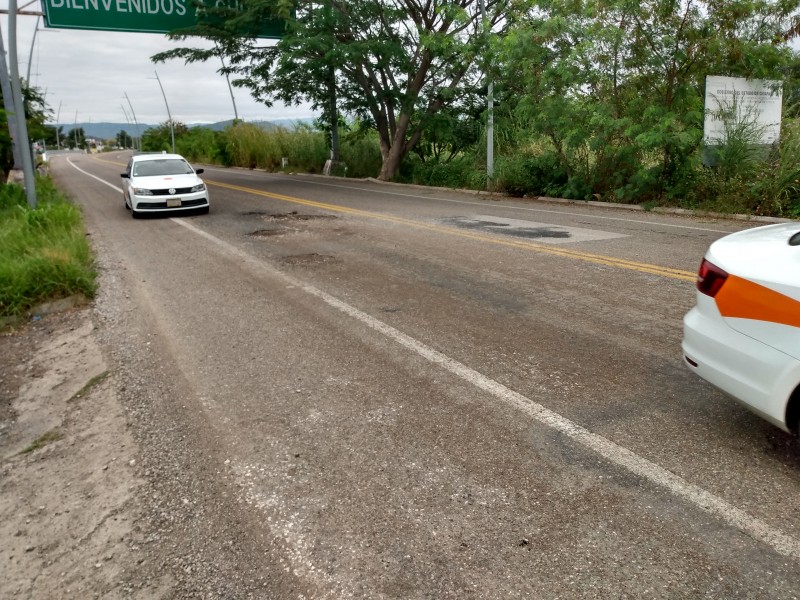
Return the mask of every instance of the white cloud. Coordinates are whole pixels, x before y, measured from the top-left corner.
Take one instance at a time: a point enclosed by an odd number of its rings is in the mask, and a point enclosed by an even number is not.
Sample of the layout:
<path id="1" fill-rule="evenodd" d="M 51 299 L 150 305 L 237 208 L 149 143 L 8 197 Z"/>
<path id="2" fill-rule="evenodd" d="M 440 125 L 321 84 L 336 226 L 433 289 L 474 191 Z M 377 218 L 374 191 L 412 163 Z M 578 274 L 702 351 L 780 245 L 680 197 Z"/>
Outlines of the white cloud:
<path id="1" fill-rule="evenodd" d="M 221 67 L 218 62 L 184 65 L 181 59 L 155 65 L 149 60 L 152 55 L 180 45 L 195 45 L 191 39 L 186 42 L 172 42 L 160 34 L 146 34 L 58 29 L 48 29 L 41 21 L 34 43 L 30 71 L 32 84 L 46 94 L 46 100 L 55 114 L 60 108 L 59 123 L 68 125 L 73 122 L 126 122 L 123 108 L 131 113 L 124 94 L 128 95 L 139 123 L 156 123 L 167 121 L 166 105 L 155 76 L 156 70 L 162 83 L 173 119 L 188 123 L 225 121 L 234 117 L 233 105 L 225 77 L 215 71 Z M 313 116 L 309 106 L 287 107 L 277 104 L 270 108 L 254 101 L 245 89 L 233 89 L 239 117 L 247 121 L 304 118 Z M 28 61 L 36 20 L 35 16 L 17 16 L 19 70 L 23 78 L 28 71 Z M 1 15 L 0 23 L 7 52 L 9 44 L 7 15 Z M 24 10 L 31 11 L 39 10 L 38 1 Z"/>

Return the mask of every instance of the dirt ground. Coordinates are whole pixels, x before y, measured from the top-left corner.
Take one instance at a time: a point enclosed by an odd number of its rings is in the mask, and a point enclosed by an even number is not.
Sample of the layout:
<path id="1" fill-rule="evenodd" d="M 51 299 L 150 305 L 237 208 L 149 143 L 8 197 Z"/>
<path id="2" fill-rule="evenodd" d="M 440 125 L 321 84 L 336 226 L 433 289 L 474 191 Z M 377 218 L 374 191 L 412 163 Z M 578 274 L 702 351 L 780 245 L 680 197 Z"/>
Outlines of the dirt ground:
<path id="1" fill-rule="evenodd" d="M 160 598 L 168 594 L 169 582 L 143 578 L 146 539 L 140 525 L 142 512 L 135 501 L 137 488 L 143 484 L 136 476 L 136 446 L 125 422 L 125 413 L 115 391 L 113 379 L 95 339 L 91 308 L 84 307 L 46 316 L 0 334 L 0 541 L 0 598 L 52 599 L 73 598 Z"/>

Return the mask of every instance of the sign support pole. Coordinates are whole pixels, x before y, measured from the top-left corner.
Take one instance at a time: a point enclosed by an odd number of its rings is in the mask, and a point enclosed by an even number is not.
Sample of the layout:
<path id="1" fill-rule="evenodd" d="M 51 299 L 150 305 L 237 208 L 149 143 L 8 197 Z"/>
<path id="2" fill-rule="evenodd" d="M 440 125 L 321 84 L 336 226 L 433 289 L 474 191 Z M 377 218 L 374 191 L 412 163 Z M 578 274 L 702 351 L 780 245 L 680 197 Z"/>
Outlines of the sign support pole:
<path id="1" fill-rule="evenodd" d="M 36 208 L 37 204 L 33 163 L 27 128 L 24 105 L 19 76 L 16 22 L 17 0 L 10 0 L 8 25 L 9 37 L 9 54 L 11 86 L 14 108 L 14 115 L 17 125 L 18 140 L 23 169 L 24 182 L 28 204 L 32 208 Z"/>

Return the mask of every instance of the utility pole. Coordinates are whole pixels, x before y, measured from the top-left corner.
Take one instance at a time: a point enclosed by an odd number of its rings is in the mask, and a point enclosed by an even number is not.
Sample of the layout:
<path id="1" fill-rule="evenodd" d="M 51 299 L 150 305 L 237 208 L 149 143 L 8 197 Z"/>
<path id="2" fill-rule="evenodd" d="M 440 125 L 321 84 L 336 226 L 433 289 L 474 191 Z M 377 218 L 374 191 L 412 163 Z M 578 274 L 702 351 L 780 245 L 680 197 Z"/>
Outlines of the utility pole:
<path id="1" fill-rule="evenodd" d="M 37 204 L 32 152 L 29 141 L 23 100 L 19 76 L 19 70 L 17 48 L 17 33 L 16 29 L 17 11 L 17 0 L 9 0 L 9 17 L 8 21 L 9 39 L 9 55 L 11 86 L 14 108 L 14 117 L 16 121 L 19 146 L 23 169 L 23 175 L 28 205 L 32 208 L 36 208 Z"/>

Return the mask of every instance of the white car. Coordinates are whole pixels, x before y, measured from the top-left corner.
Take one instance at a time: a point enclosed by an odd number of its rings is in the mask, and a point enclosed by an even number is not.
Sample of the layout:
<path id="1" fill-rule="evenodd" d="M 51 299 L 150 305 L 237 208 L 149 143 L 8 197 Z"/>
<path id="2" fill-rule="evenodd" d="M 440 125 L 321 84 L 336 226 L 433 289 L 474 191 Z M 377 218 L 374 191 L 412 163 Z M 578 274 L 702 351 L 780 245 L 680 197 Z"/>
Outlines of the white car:
<path id="1" fill-rule="evenodd" d="M 125 172 L 121 174 L 123 181 L 123 196 L 126 208 L 131 211 L 133 217 L 138 219 L 141 215 L 170 211 L 192 211 L 202 213 L 208 213 L 210 206 L 208 190 L 205 184 L 198 175 L 203 173 L 203 169 L 194 169 L 182 156 L 175 154 L 137 154 L 131 157 Z"/>
<path id="2" fill-rule="evenodd" d="M 697 374 L 762 417 L 786 431 L 797 434 L 800 427 L 800 223 L 787 223 L 754 228 L 725 236 L 711 245 L 700 267 L 697 284 L 697 304 L 684 318 L 683 354 L 686 364 Z"/>

